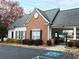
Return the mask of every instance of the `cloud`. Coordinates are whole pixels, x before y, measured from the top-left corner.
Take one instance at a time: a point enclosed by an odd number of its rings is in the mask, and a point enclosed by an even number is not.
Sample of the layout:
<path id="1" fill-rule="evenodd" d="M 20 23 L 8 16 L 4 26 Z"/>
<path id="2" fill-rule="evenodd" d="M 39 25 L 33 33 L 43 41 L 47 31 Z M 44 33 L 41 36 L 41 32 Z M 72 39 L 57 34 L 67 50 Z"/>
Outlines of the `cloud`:
<path id="1" fill-rule="evenodd" d="M 78 2 L 78 0 L 59 0 L 59 2 L 58 0 L 59 4 L 66 5 L 70 5 L 74 4 Z"/>
<path id="2" fill-rule="evenodd" d="M 62 9 L 66 9 L 77 8 L 79 7 L 79 0 L 55 0 L 57 1 L 57 5 Z"/>

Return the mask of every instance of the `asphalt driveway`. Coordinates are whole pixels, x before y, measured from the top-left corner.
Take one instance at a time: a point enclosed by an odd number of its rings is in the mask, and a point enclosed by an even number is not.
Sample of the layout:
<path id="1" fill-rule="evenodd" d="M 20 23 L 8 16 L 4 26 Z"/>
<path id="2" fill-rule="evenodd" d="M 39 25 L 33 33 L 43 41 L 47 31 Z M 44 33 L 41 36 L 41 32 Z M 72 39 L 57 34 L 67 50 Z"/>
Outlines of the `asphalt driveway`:
<path id="1" fill-rule="evenodd" d="M 49 50 L 44 50 L 36 49 L 28 48 L 16 47 L 12 46 L 0 45 L 0 59 L 31 59 L 36 56 L 40 56 L 40 54 L 41 54 L 48 51 Z M 68 56 L 67 54 L 65 57 L 65 59 L 68 59 L 69 54 Z M 72 55 L 70 55 L 71 57 L 70 59 L 73 59 L 75 58 L 72 58 Z M 59 59 L 58 57 L 57 59 Z"/>

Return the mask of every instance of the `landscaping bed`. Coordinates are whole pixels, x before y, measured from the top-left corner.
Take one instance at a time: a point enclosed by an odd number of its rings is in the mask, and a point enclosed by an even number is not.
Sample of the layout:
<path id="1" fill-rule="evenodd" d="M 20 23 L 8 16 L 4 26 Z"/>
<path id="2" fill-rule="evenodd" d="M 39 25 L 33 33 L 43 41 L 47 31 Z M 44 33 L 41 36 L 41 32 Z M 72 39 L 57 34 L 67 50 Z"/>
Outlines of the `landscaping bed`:
<path id="1" fill-rule="evenodd" d="M 71 41 L 67 43 L 67 46 L 70 47 L 75 47 L 79 48 L 79 40 L 69 40 Z"/>
<path id="2" fill-rule="evenodd" d="M 8 39 L 4 42 L 8 43 L 12 43 L 21 44 L 22 42 L 22 40 L 12 39 Z"/>
<path id="3" fill-rule="evenodd" d="M 22 41 L 22 44 L 33 45 L 38 45 L 36 46 L 41 45 L 42 45 L 42 40 L 38 39 L 40 40 L 32 40 L 26 39 Z"/>

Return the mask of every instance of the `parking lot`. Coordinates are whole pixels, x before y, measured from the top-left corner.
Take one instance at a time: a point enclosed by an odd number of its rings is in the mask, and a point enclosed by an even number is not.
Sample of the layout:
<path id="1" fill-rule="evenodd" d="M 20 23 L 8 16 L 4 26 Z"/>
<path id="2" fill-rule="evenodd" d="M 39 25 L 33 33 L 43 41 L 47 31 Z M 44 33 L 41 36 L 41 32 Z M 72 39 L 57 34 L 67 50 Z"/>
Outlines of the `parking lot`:
<path id="1" fill-rule="evenodd" d="M 46 53 L 46 52 L 49 52 L 49 50 L 33 49 L 31 48 L 14 47 L 14 46 L 0 45 L 0 59 L 32 59 L 33 57 L 36 57 L 36 56 L 42 56 L 42 53 Z M 69 55 L 67 55 L 65 56 L 65 54 L 63 54 L 65 57 L 64 59 L 68 59 L 68 57 Z M 50 54 L 50 56 L 47 55 L 47 57 L 53 56 L 51 54 L 52 51 L 50 51 L 50 53 L 47 53 Z M 70 55 L 70 59 L 75 59 L 72 57 L 72 55 Z M 54 58 L 54 59 L 59 59 L 59 58 Z M 52 53 L 52 54 L 56 54 L 56 53 Z M 63 56 L 60 56 L 63 57 Z M 53 51 L 53 52 L 55 52 Z M 45 56 L 46 57 L 46 56 Z M 53 57 L 52 58 L 53 58 Z"/>

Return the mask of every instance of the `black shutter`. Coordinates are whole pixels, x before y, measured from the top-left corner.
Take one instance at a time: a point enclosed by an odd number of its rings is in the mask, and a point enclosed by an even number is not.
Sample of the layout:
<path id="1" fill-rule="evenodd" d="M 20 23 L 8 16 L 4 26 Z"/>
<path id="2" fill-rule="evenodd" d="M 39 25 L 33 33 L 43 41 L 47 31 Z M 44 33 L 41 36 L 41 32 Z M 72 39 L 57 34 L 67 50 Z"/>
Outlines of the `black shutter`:
<path id="1" fill-rule="evenodd" d="M 42 41 L 42 30 L 40 30 L 40 38 Z"/>
<path id="2" fill-rule="evenodd" d="M 32 30 L 30 30 L 30 39 L 32 39 Z"/>
<path id="3" fill-rule="evenodd" d="M 12 32 L 11 36 L 12 34 L 12 38 L 14 38 L 14 32 Z"/>

